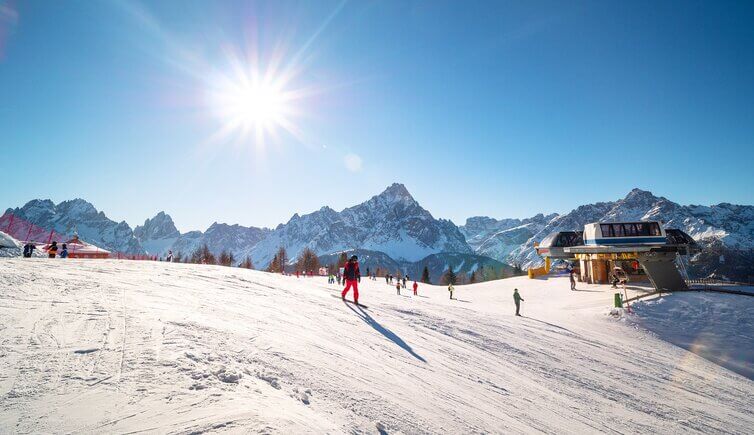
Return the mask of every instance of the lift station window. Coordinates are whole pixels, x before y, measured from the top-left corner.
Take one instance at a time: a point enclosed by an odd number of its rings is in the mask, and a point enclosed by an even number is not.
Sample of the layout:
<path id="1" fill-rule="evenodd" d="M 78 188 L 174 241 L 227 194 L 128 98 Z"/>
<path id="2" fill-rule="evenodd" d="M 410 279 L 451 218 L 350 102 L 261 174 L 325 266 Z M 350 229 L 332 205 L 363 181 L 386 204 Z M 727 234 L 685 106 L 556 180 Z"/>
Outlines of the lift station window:
<path id="1" fill-rule="evenodd" d="M 624 223 L 600 224 L 600 228 L 602 233 L 602 237 L 632 237 L 655 236 L 661 236 L 661 230 L 657 222 L 640 222 L 638 223 Z"/>

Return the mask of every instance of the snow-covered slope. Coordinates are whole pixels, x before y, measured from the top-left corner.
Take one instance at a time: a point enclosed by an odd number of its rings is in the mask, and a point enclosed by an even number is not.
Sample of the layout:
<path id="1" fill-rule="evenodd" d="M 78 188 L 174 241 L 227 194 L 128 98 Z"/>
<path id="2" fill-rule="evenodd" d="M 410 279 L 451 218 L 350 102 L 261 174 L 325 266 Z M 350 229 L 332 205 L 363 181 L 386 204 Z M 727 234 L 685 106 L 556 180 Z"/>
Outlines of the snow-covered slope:
<path id="1" fill-rule="evenodd" d="M 50 200 L 31 200 L 21 208 L 9 209 L 5 213 L 12 213 L 17 217 L 43 228 L 53 230 L 67 236 L 72 236 L 76 231 L 81 239 L 110 251 L 137 254 L 145 253 L 143 249 L 134 235 L 132 229 L 125 221 L 118 223 L 109 219 L 103 212 L 99 212 L 92 204 L 82 199 L 75 199 L 55 204 Z"/>
<path id="2" fill-rule="evenodd" d="M 701 241 L 720 240 L 725 246 L 736 249 L 754 250 L 754 206 L 733 205 L 725 203 L 711 206 L 682 206 L 663 197 L 657 197 L 650 192 L 634 188 L 626 197 L 614 202 L 603 202 L 581 206 L 564 215 L 537 216 L 524 220 L 506 219 L 499 221 L 484 217 L 469 218 L 461 230 L 476 252 L 512 264 L 518 263 L 526 267 L 539 264 L 541 260 L 533 250 L 533 244 L 540 241 L 551 232 L 583 229 L 584 224 L 599 221 L 662 220 L 666 227 L 682 229 L 696 239 Z"/>
<path id="3" fill-rule="evenodd" d="M 319 255 L 351 249 L 362 249 L 382 252 L 398 261 L 417 261 L 429 255 L 442 252 L 465 253 L 473 252 L 456 226 L 450 221 L 435 218 L 426 210 L 419 205 L 402 184 L 393 184 L 380 194 L 363 203 L 338 212 L 326 206 L 313 213 L 301 216 L 295 214 L 288 223 L 279 226 L 250 251 L 255 264 L 263 266 L 268 264 L 280 246 L 285 247 L 292 261 L 308 246 Z"/>
<path id="4" fill-rule="evenodd" d="M 588 285 L 585 292 L 570 292 L 565 279 L 538 280 L 514 279 L 458 287 L 456 302 L 448 300 L 446 288 L 421 285 L 419 297 L 399 296 L 381 281 L 362 280 L 362 309 L 340 301 L 337 289 L 322 278 L 300 279 L 232 268 L 157 262 L 5 259 L 0 266 L 0 433 L 242 432 L 247 433 L 605 433 L 749 433 L 754 425 L 754 382 L 689 352 L 604 315 L 613 295 L 609 288 Z M 523 319 L 512 316 L 511 288 L 518 287 L 524 296 Z"/>

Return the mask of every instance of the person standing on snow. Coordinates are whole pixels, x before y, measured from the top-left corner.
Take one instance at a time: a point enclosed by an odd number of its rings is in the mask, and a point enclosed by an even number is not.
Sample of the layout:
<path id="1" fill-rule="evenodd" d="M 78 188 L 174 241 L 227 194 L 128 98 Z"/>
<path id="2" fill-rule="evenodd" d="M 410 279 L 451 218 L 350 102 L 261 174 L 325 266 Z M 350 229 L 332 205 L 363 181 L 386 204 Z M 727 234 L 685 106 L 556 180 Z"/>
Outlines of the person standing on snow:
<path id="1" fill-rule="evenodd" d="M 451 301 L 453 298 L 454 287 L 453 284 L 449 284 L 448 287 L 448 289 L 450 296 Z"/>
<path id="2" fill-rule="evenodd" d="M 401 287 L 400 281 L 397 281 L 396 283 L 397 295 L 400 295 L 400 291 Z"/>
<path id="3" fill-rule="evenodd" d="M 68 257 L 68 253 L 67 246 L 64 242 L 64 244 L 62 244 L 62 249 L 60 254 L 60 258 L 66 258 Z"/>
<path id="4" fill-rule="evenodd" d="M 520 295 L 517 288 L 515 288 L 513 296 L 514 302 L 516 306 L 516 311 L 515 315 L 517 316 L 521 316 L 519 312 L 520 311 L 520 307 L 521 301 L 525 301 L 524 300 Z"/>
<path id="5" fill-rule="evenodd" d="M 345 265 L 343 275 L 343 280 L 345 281 L 346 285 L 341 295 L 344 300 L 346 295 L 351 288 L 353 287 L 354 301 L 358 306 L 358 299 L 359 295 L 358 290 L 358 284 L 360 281 L 360 273 L 358 259 L 356 255 L 353 255 Z"/>
<path id="6" fill-rule="evenodd" d="M 173 255 L 172 250 L 169 250 L 168 253 L 166 260 L 168 262 L 173 262 Z"/>
<path id="7" fill-rule="evenodd" d="M 405 290 L 406 287 L 407 277 L 405 274 L 402 279 L 402 285 Z"/>
<path id="8" fill-rule="evenodd" d="M 569 275 L 571 290 L 571 291 L 576 290 L 576 286 L 575 273 L 574 269 L 571 269 Z"/>
<path id="9" fill-rule="evenodd" d="M 418 287 L 418 284 L 415 280 L 413 283 L 413 293 L 416 297 L 417 293 Z"/>
<path id="10" fill-rule="evenodd" d="M 57 253 L 58 249 L 57 242 L 55 241 L 53 241 L 51 245 L 48 249 L 48 257 L 51 258 L 56 258 Z"/>
<path id="11" fill-rule="evenodd" d="M 26 258 L 31 258 L 35 249 L 35 245 L 31 243 L 27 243 L 24 247 L 23 253 L 23 257 Z"/>

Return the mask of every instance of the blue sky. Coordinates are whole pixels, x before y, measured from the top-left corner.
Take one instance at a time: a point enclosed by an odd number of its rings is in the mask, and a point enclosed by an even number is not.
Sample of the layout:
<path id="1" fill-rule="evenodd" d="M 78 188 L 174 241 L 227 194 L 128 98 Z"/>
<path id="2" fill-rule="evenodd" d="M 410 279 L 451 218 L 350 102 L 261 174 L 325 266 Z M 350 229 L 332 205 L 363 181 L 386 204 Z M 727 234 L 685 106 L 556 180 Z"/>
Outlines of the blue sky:
<path id="1" fill-rule="evenodd" d="M 338 209 L 361 202 L 394 182 L 403 182 L 422 205 L 436 215 L 461 224 L 469 216 L 524 217 L 540 212 L 566 212 L 580 204 L 620 198 L 636 186 L 685 204 L 754 203 L 754 5 L 750 2 L 565 2 L 323 1 L 281 2 L 161 1 L 157 2 L 97 1 L 0 1 L 0 207 L 20 206 L 31 198 L 86 198 L 114 219 L 137 224 L 162 209 L 171 214 L 180 230 L 204 229 L 214 221 L 269 227 L 325 205 Z M 254 129 L 238 127 L 213 95 L 238 78 L 234 65 L 249 74 L 257 71 L 278 82 L 284 75 L 285 122 L 270 122 L 261 142 Z"/>

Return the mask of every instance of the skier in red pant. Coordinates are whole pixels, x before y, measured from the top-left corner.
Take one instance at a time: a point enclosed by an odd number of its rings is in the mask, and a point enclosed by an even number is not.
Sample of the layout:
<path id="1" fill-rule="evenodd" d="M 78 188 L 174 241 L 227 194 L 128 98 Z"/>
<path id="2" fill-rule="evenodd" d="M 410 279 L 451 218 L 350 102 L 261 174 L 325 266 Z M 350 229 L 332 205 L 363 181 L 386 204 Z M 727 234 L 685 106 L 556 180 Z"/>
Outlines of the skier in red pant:
<path id="1" fill-rule="evenodd" d="M 357 255 L 353 255 L 345 265 L 344 267 L 343 278 L 346 282 L 346 286 L 342 292 L 341 296 L 344 299 L 349 290 L 353 287 L 354 301 L 358 306 L 358 299 L 359 295 L 358 290 L 358 284 L 360 281 L 360 273 Z"/>

